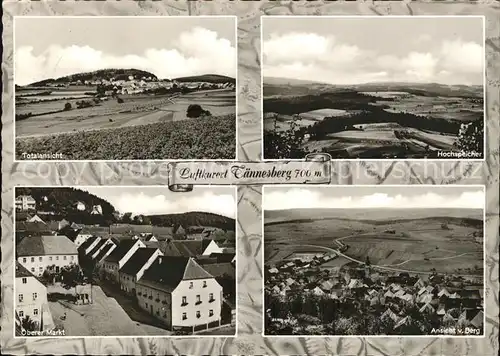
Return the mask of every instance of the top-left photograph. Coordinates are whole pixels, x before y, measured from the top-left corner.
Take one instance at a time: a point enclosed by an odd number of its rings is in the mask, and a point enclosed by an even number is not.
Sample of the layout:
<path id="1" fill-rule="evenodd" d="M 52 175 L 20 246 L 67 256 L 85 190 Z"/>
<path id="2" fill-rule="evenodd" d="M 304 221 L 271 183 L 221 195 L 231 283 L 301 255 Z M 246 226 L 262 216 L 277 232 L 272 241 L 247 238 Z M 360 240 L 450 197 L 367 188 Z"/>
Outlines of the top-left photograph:
<path id="1" fill-rule="evenodd" d="M 235 16 L 185 17 L 69 17 L 65 16 L 31 17 L 14 17 L 15 161 L 81 160 L 86 161 L 117 160 L 235 160 L 237 143 L 236 101 L 237 55 L 237 25 Z"/>

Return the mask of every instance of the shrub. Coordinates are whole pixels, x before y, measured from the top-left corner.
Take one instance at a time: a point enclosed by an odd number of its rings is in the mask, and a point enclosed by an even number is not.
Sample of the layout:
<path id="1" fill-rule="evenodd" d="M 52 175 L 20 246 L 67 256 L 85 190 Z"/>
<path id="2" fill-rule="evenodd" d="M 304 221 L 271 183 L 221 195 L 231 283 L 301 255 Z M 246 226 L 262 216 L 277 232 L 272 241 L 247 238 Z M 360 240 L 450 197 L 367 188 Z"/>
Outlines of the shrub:
<path id="1" fill-rule="evenodd" d="M 269 159 L 301 159 L 305 157 L 308 152 L 302 145 L 305 134 L 295 121 L 290 121 L 289 128 L 285 131 L 278 131 L 276 126 L 274 130 L 264 132 L 264 158 Z"/>
<path id="2" fill-rule="evenodd" d="M 124 103 L 124 100 L 122 98 L 118 97 L 117 100 L 117 102 L 121 104 L 122 103 Z"/>
<path id="3" fill-rule="evenodd" d="M 16 114 L 15 119 L 17 121 L 21 120 L 26 119 L 32 116 L 32 114 L 30 111 L 29 113 L 23 114 Z"/>
<path id="4" fill-rule="evenodd" d="M 196 118 L 200 117 L 203 112 L 203 110 L 201 106 L 197 104 L 190 104 L 187 109 L 186 116 L 190 118 Z"/>
<path id="5" fill-rule="evenodd" d="M 77 108 L 81 109 L 84 108 L 91 107 L 92 105 L 93 104 L 89 101 L 83 100 L 81 101 L 77 101 L 76 104 Z"/>
<path id="6" fill-rule="evenodd" d="M 72 108 L 72 107 L 71 103 L 67 102 L 64 107 L 64 110 L 67 111 L 71 110 Z"/>

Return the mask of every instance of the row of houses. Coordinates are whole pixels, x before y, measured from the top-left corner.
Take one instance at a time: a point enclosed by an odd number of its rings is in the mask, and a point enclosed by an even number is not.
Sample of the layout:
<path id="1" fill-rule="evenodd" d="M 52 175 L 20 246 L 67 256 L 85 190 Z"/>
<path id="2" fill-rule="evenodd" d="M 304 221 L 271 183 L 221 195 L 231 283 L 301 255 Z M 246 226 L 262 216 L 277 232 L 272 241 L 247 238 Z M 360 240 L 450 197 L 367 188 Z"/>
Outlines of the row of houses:
<path id="1" fill-rule="evenodd" d="M 43 322 L 41 311 L 50 312 L 46 304 L 47 292 L 40 278 L 47 270 L 58 274 L 65 266 L 78 265 L 83 268 L 91 266 L 97 270 L 103 278 L 103 282 L 119 285 L 122 291 L 137 300 L 140 307 L 160 320 L 169 328 L 187 328 L 208 327 L 220 324 L 222 305 L 226 303 L 234 314 L 234 293 L 224 292 L 219 279 L 230 278 L 235 284 L 235 258 L 234 241 L 194 240 L 160 240 L 152 234 L 142 233 L 131 236 L 104 234 L 98 236 L 87 231 L 80 226 L 65 223 L 57 234 L 29 234 L 19 241 L 16 247 L 17 266 L 16 285 L 23 285 L 28 273 L 30 282 L 26 288 L 35 292 L 39 299 L 30 304 L 26 304 L 26 292 L 18 290 L 17 315 L 22 318 L 28 316 L 37 323 L 50 327 L 53 323 Z M 61 233 L 66 232 L 72 239 Z M 46 316 L 45 320 L 51 320 L 50 316 Z M 182 309 L 178 307 L 186 302 Z"/>
<path id="2" fill-rule="evenodd" d="M 192 241 L 180 240 L 157 241 L 152 235 L 146 241 L 139 239 L 130 239 L 118 241 L 111 239 L 90 238 L 79 247 L 80 254 L 92 260 L 89 266 L 96 266 L 104 280 L 120 287 L 121 290 L 135 300 L 142 309 L 157 318 L 169 329 L 186 328 L 196 330 L 220 325 L 222 310 L 225 300 L 229 299 L 229 309 L 231 296 L 225 293 L 218 279 L 226 277 L 235 281 L 235 254 L 226 251 L 213 240 Z"/>
<path id="3" fill-rule="evenodd" d="M 87 225 L 72 223 L 65 219 L 59 221 L 49 220 L 46 223 L 40 214 L 25 212 L 18 212 L 16 215 L 16 241 L 21 239 L 25 236 L 31 236 L 43 234 L 51 234 L 64 235 L 71 239 L 78 246 L 91 236 L 102 236 L 106 235 L 110 237 L 115 236 L 119 239 L 127 238 L 138 239 L 144 239 L 153 238 L 159 241 L 166 240 L 170 238 L 195 240 L 210 239 L 220 240 L 230 235 L 224 230 L 216 227 L 198 226 L 193 226 L 185 227 L 179 224 L 169 227 L 160 227 L 149 225 L 116 224 L 112 226 L 107 227 Z M 94 206 L 93 211 L 99 211 L 100 206 Z M 113 233 L 113 231 L 119 231 L 120 233 Z"/>
<path id="4" fill-rule="evenodd" d="M 333 300 L 345 305 L 346 311 L 351 306 L 356 305 L 354 309 L 364 313 L 371 313 L 375 319 L 390 315 L 394 323 L 395 330 L 405 325 L 410 320 L 403 312 L 410 306 L 414 306 L 419 313 L 438 318 L 441 323 L 448 325 L 453 323 L 462 325 L 475 327 L 480 330 L 483 326 L 483 312 L 484 304 L 483 285 L 474 279 L 469 280 L 459 276 L 444 276 L 436 274 L 430 275 L 427 279 L 417 276 L 412 276 L 407 273 L 373 272 L 369 266 L 358 268 L 344 268 L 343 271 L 330 269 L 322 269 L 318 266 L 313 265 L 314 260 L 322 260 L 316 255 L 312 260 L 302 261 L 296 259 L 292 261 L 285 260 L 277 265 L 266 266 L 266 292 L 278 296 L 283 300 L 298 295 L 313 295 Z M 383 312 L 388 310 L 392 312 Z"/>
<path id="5" fill-rule="evenodd" d="M 166 80 L 162 80 L 160 81 L 152 77 L 147 77 L 137 78 L 133 76 L 126 78 L 117 79 L 115 78 L 96 80 L 88 80 L 84 81 L 80 80 L 68 83 L 67 86 L 76 85 L 99 86 L 104 86 L 112 89 L 112 92 L 124 94 L 136 94 L 144 92 L 148 90 L 163 88 L 167 89 L 176 88 L 203 89 L 216 89 L 233 88 L 235 87 L 234 83 L 229 82 L 219 83 L 213 83 L 200 81 L 198 82 L 182 82 Z"/>

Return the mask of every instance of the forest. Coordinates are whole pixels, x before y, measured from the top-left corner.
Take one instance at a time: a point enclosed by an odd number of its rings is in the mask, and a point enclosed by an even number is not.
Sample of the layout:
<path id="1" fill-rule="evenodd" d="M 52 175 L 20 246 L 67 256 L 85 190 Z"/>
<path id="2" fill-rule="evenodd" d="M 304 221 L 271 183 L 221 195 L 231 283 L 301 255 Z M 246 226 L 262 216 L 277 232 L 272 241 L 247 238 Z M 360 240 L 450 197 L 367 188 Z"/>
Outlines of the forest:
<path id="1" fill-rule="evenodd" d="M 45 187 L 16 187 L 16 196 L 23 195 L 29 195 L 33 197 L 37 204 L 37 211 L 43 211 L 52 213 L 53 220 L 59 220 L 63 218 L 76 223 L 87 224 L 99 224 L 108 225 L 116 221 L 115 214 L 115 209 L 113 205 L 107 201 L 88 192 L 76 188 L 68 187 L 49 188 Z M 97 205 L 100 205 L 102 209 L 102 215 L 91 215 L 92 208 Z M 80 211 L 76 208 L 79 201 L 85 205 L 85 210 Z"/>

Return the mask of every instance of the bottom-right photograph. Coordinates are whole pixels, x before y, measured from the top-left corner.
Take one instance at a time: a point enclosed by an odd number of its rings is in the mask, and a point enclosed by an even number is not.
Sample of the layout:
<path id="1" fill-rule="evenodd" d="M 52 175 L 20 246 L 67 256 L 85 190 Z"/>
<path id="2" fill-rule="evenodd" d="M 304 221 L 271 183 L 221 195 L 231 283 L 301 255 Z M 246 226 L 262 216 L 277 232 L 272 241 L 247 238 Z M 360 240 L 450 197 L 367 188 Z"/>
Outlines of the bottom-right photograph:
<path id="1" fill-rule="evenodd" d="M 484 335 L 484 248 L 485 186 L 430 185 L 380 186 L 298 186 L 284 185 L 263 187 L 264 289 L 264 335 L 297 335 L 312 336 L 349 335 L 356 336 L 393 335 L 467 337 Z"/>

